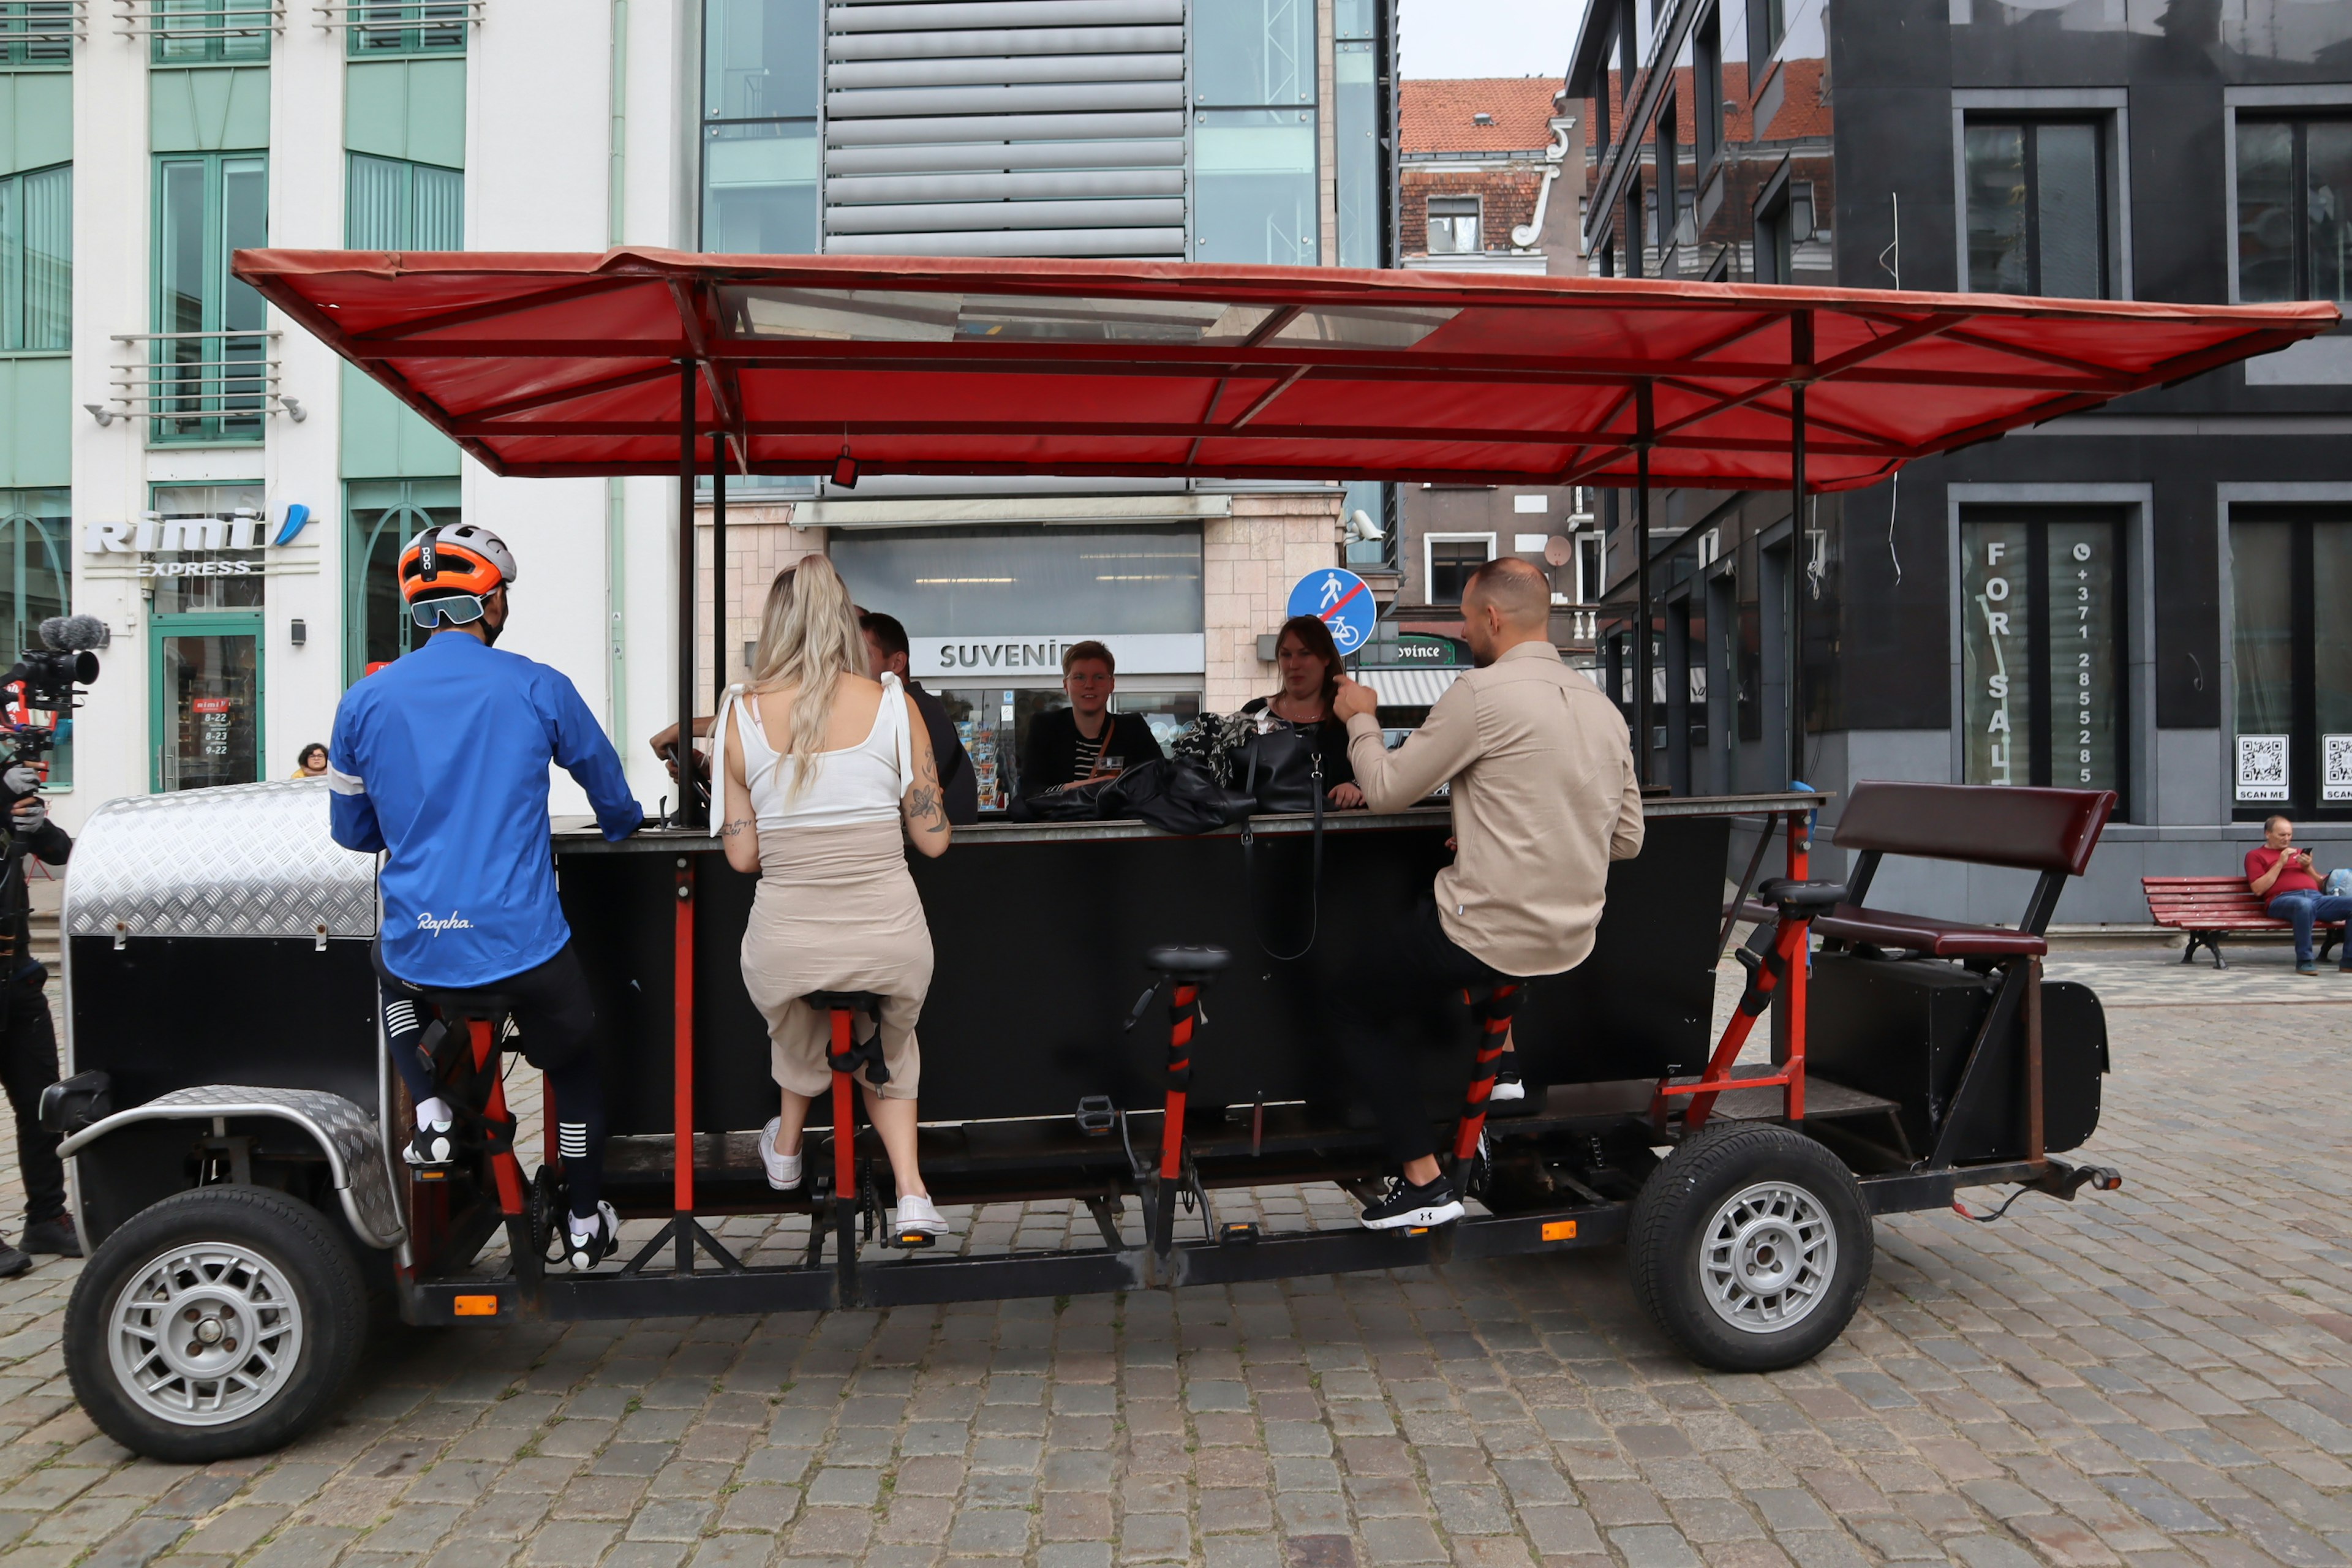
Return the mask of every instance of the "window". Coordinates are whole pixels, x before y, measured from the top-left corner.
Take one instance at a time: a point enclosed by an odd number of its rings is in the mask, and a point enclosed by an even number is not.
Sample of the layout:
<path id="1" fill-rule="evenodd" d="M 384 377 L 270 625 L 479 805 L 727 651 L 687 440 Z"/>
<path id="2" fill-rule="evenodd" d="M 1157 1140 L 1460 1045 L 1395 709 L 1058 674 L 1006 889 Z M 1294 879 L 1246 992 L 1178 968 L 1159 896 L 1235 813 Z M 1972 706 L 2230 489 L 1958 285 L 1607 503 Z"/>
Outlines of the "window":
<path id="1" fill-rule="evenodd" d="M 1981 121 L 1971 119 L 1964 128 L 1969 289 L 1977 291 L 2074 298 L 2106 298 L 2111 292 L 2107 210 L 2108 186 L 2103 125 L 2090 121 Z"/>
<path id="2" fill-rule="evenodd" d="M 1335 44 L 1335 99 L 1339 266 L 1375 269 L 1387 264 L 1387 226 L 1382 195 L 1387 184 L 1380 127 L 1381 98 L 1376 72 L 1376 42 L 1370 37 L 1353 40 L 1343 37 Z M 1360 2 L 1339 6 L 1342 21 L 1351 12 L 1370 13 L 1370 6 Z"/>
<path id="3" fill-rule="evenodd" d="M 1768 73 L 1764 68 L 1786 34 L 1786 0 L 1748 0 L 1751 91 L 1760 91 L 1765 88 Z"/>
<path id="4" fill-rule="evenodd" d="M 1469 576 L 1494 557 L 1496 540 L 1493 534 L 1433 534 L 1424 536 L 1427 603 L 1433 605 L 1459 604 Z"/>
<path id="5" fill-rule="evenodd" d="M 343 679 L 346 686 L 357 682 L 372 666 L 394 660 L 413 647 L 415 632 L 400 598 L 396 572 L 399 552 L 407 540 L 429 526 L 454 526 L 461 521 L 458 480 L 457 479 L 352 481 L 346 486 Z"/>
<path id="6" fill-rule="evenodd" d="M 1759 205 L 1755 220 L 1755 276 L 1758 283 L 1786 284 L 1792 282 L 1798 213 L 1792 196 L 1795 184 L 1784 181 Z"/>
<path id="7" fill-rule="evenodd" d="M 71 288 L 71 164 L 64 164 L 0 179 L 0 349 L 10 351 L 66 351 L 69 346 Z"/>
<path id="8" fill-rule="evenodd" d="M 2352 628 L 2336 611 L 2352 587 L 2352 517 L 2340 511 L 2234 507 L 2229 532 L 2232 584 L 2234 687 L 2234 797 L 2249 816 L 2277 808 L 2333 814 L 2352 811 Z"/>
<path id="9" fill-rule="evenodd" d="M 41 619 L 70 613 L 71 507 L 69 489 L 58 488 L 0 492 L 0 636 L 7 639 L 0 653 L 12 660 L 19 651 L 37 646 L 37 628 Z M 48 780 L 53 784 L 69 784 L 72 772 L 71 726 L 64 725 L 52 755 Z M 47 718 L 16 707 L 6 714 L 12 721 L 47 722 Z"/>
<path id="10" fill-rule="evenodd" d="M 2126 763 L 2120 521 L 2110 515 L 1997 513 L 1962 520 L 1963 774 L 1965 783 L 2126 790 Z"/>
<path id="11" fill-rule="evenodd" d="M 152 57 L 154 63 L 174 65 L 266 59 L 269 57 L 271 31 L 278 22 L 273 0 L 151 0 L 154 16 Z"/>
<path id="12" fill-rule="evenodd" d="M 463 171 L 362 153 L 349 154 L 349 188 L 346 207 L 347 245 L 354 248 L 426 251 L 463 249 Z"/>
<path id="13" fill-rule="evenodd" d="M 1475 254 L 1482 251 L 1481 203 L 1477 195 L 1430 196 L 1427 201 L 1427 247 L 1429 254 Z"/>
<path id="14" fill-rule="evenodd" d="M 708 251 L 751 254 L 808 254 L 820 249 L 816 121 L 822 92 L 821 68 L 824 40 L 819 0 L 705 0 L 702 245 Z"/>
<path id="15" fill-rule="evenodd" d="M 0 0 L 0 63 L 11 66 L 71 65 L 72 41 L 77 26 L 76 7 L 71 0 Z"/>
<path id="16" fill-rule="evenodd" d="M 1315 5 L 1311 0 L 1197 0 L 1192 9 L 1193 82 L 1194 103 L 1212 107 L 1278 107 L 1315 101 Z"/>
<path id="17" fill-rule="evenodd" d="M 257 610 L 265 603 L 265 583 L 259 557 L 225 557 L 224 564 L 252 567 L 251 571 L 214 575 L 159 574 L 153 580 L 152 613 L 162 616 L 205 612 Z M 160 486 L 152 490 L 151 510 L 160 521 L 261 516 L 265 488 L 259 483 Z M 214 559 L 212 552 L 159 551 L 152 559 L 159 563 Z"/>
<path id="18" fill-rule="evenodd" d="M 2248 303 L 2315 299 L 2352 303 L 2352 119 L 2242 120 L 2236 125 L 2237 261 L 2239 299 Z"/>
<path id="19" fill-rule="evenodd" d="M 269 377 L 263 301 L 252 287 L 229 276 L 228 260 L 233 250 L 267 245 L 266 160 L 260 153 L 169 154 L 157 158 L 157 251 L 154 331 L 162 335 L 152 347 L 154 440 L 259 440 Z"/>
<path id="20" fill-rule="evenodd" d="M 1702 177 L 1723 145 L 1723 73 L 1719 7 L 1711 7 L 1694 30 L 1691 131 L 1697 171 Z"/>
<path id="21" fill-rule="evenodd" d="M 1597 605 L 1605 590 L 1603 534 L 1594 531 L 1575 535 L 1576 588 L 1576 603 L 1580 605 Z"/>
<path id="22" fill-rule="evenodd" d="M 367 3 L 357 0 L 351 5 L 347 51 L 352 58 L 384 58 L 405 55 L 462 53 L 466 50 L 468 5 L 461 0 L 427 0 L 424 3 Z"/>
<path id="23" fill-rule="evenodd" d="M 1681 239 L 1679 205 L 1682 171 L 1678 164 L 1677 140 L 1678 135 L 1675 100 L 1670 97 L 1663 103 L 1656 120 L 1653 144 L 1655 168 L 1655 184 L 1652 197 L 1652 244 L 1661 251 L 1675 247 Z M 1662 276 L 1670 271 L 1662 263 L 1660 270 Z"/>
<path id="24" fill-rule="evenodd" d="M 1301 266 L 1318 265 L 1319 247 L 1315 185 L 1317 161 L 1312 110 L 1204 110 L 1194 114 L 1194 256 L 1200 260 Z"/>

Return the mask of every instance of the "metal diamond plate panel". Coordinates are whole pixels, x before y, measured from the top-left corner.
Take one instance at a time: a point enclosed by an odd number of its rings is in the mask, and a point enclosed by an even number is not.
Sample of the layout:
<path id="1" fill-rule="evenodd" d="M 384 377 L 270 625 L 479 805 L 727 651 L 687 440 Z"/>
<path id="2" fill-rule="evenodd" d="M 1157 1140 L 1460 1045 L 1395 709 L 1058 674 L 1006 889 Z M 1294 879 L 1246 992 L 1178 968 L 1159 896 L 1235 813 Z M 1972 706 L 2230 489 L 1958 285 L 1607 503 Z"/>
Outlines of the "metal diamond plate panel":
<path id="1" fill-rule="evenodd" d="M 200 1086 L 172 1091 L 114 1115 L 61 1142 L 60 1152 L 72 1156 L 102 1141 L 116 1127 L 141 1121 L 225 1116 L 274 1116 L 303 1127 L 328 1152 L 344 1213 L 362 1239 L 383 1248 L 394 1245 L 404 1234 L 404 1226 L 387 1172 L 376 1123 L 359 1104 L 329 1091 L 227 1084 Z"/>
<path id="2" fill-rule="evenodd" d="M 100 806 L 77 840 L 65 893 L 63 929 L 74 935 L 269 937 L 371 937 L 376 930 L 375 858 L 342 849 L 329 836 L 328 790 L 323 783 L 283 781 L 123 798 Z"/>

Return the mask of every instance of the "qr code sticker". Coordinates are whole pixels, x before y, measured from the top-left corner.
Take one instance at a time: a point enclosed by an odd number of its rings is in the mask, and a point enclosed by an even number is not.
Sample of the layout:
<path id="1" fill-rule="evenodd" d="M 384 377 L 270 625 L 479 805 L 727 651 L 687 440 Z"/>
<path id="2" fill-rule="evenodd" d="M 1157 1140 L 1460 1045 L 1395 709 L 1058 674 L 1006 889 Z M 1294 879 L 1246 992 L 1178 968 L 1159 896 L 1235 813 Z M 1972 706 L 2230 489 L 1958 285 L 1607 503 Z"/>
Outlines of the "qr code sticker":
<path id="1" fill-rule="evenodd" d="M 2326 801 L 2352 800 L 2352 734 L 2329 734 L 2322 736 L 2322 795 Z"/>
<path id="2" fill-rule="evenodd" d="M 2237 738 L 2236 797 L 2242 801 L 2265 802 L 2287 800 L 2288 738 L 2283 735 L 2242 735 Z"/>

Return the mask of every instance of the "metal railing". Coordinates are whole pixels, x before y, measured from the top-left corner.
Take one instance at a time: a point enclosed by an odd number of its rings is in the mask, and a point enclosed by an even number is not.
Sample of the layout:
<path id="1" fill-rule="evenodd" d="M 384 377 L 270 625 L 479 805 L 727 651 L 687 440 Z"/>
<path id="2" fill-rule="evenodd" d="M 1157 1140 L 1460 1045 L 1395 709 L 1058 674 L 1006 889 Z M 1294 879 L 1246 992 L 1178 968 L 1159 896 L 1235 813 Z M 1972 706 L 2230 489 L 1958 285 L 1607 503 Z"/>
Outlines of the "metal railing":
<path id="1" fill-rule="evenodd" d="M 307 417 L 299 401 L 278 391 L 280 362 L 275 357 L 276 331 L 215 331 L 113 334 L 110 340 L 132 351 L 115 369 L 107 402 L 84 405 L 102 427 L 118 419 L 156 421 L 155 435 L 196 438 L 234 435 L 233 426 L 249 423 L 257 436 L 261 418 L 283 411 L 298 423 Z"/>
<path id="2" fill-rule="evenodd" d="M 121 37 L 193 40 L 247 37 L 284 32 L 285 0 L 269 0 L 264 5 L 238 4 L 234 0 L 215 0 L 211 5 L 184 6 L 169 4 L 167 0 L 116 0 L 115 30 Z"/>
<path id="3" fill-rule="evenodd" d="M 0 59 L 13 65 L 69 61 L 72 45 L 88 37 L 87 0 L 17 0 L 12 4 L 0 4 Z"/>
<path id="4" fill-rule="evenodd" d="M 466 29 L 482 23 L 487 0 L 331 0 L 313 5 L 320 30 L 351 35 L 354 52 L 456 49 L 464 47 Z"/>

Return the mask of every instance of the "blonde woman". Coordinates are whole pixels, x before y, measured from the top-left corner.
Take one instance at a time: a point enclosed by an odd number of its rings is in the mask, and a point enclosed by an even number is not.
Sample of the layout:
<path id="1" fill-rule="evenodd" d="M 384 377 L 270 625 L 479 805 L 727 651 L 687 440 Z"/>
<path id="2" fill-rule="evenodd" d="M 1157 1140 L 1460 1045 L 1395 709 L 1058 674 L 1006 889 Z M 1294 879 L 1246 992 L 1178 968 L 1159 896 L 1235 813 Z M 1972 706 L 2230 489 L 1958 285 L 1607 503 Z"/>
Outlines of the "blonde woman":
<path id="1" fill-rule="evenodd" d="M 789 1191 L 803 1180 L 802 1135 L 811 1100 L 830 1091 L 830 1019 L 802 1000 L 815 991 L 870 991 L 884 997 L 879 1026 L 887 1082 L 877 1089 L 861 1067 L 857 1078 L 891 1166 L 898 1200 L 894 1228 L 940 1236 L 947 1232 L 917 1168 L 917 1094 L 920 1062 L 915 1029 L 933 969 L 933 951 L 925 915 L 901 849 L 901 837 L 927 857 L 941 855 L 951 841 L 930 741 L 919 712 L 893 673 L 868 679 L 866 647 L 850 595 L 829 562 L 815 556 L 779 574 L 768 594 L 750 685 L 731 692 L 720 719 L 723 847 L 731 867 L 761 875 L 740 954 L 747 990 L 767 1022 L 782 1110 L 763 1129 L 760 1150 L 771 1187 Z"/>

